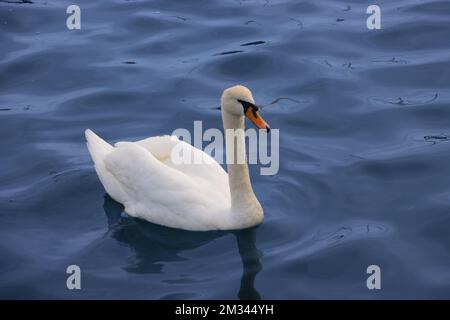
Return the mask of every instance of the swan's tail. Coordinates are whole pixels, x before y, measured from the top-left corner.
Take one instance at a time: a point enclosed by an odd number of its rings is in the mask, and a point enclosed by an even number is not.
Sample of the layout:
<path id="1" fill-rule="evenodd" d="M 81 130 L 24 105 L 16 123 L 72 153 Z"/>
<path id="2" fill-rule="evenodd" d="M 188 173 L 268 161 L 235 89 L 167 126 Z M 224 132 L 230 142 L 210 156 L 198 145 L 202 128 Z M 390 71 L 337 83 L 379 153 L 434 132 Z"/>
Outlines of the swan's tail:
<path id="1" fill-rule="evenodd" d="M 114 152 L 115 148 L 102 139 L 89 129 L 85 130 L 85 135 L 87 142 L 87 146 L 93 160 L 97 174 L 107 193 L 116 201 L 121 202 L 121 196 L 123 193 L 120 186 L 117 181 L 111 173 L 111 172 L 107 170 L 105 165 L 105 161 L 107 157 L 110 153 Z"/>
<path id="2" fill-rule="evenodd" d="M 92 131 L 89 129 L 85 129 L 85 135 L 87 142 L 87 146 L 95 165 L 97 172 L 103 168 L 104 164 L 104 159 L 106 155 L 113 151 L 113 146 L 112 146 L 98 136 Z"/>

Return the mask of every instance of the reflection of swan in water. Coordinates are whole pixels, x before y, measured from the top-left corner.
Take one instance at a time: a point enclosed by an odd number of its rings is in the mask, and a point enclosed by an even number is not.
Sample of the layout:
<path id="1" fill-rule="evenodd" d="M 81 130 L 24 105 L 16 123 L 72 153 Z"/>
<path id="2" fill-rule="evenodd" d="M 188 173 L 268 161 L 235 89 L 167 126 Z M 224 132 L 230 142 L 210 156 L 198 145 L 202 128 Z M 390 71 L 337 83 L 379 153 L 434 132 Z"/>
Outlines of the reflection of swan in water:
<path id="1" fill-rule="evenodd" d="M 241 286 L 238 295 L 239 299 L 245 299 L 258 300 L 261 298 L 254 286 L 255 277 L 262 268 L 261 259 L 262 253 L 257 248 L 255 242 L 255 229 L 249 229 L 245 230 L 241 230 L 234 233 L 236 237 L 241 258 L 243 265 L 243 274 L 241 280 Z"/>
<path id="2" fill-rule="evenodd" d="M 256 248 L 255 239 L 255 229 L 248 229 L 231 232 L 220 231 L 202 232 L 196 232 L 173 229 L 153 224 L 137 219 L 122 219 L 122 214 L 124 207 L 119 203 L 115 201 L 107 195 L 105 195 L 103 207 L 107 216 L 109 228 L 109 233 L 115 239 L 133 249 L 136 255 L 136 262 L 132 265 L 126 267 L 126 271 L 134 273 L 161 273 L 163 265 L 160 261 L 181 261 L 185 259 L 178 254 L 182 251 L 192 249 L 203 246 L 213 240 L 231 233 L 236 237 L 240 256 L 243 264 L 243 271 L 240 289 L 238 295 L 239 299 L 260 299 L 260 295 L 254 286 L 255 277 L 262 268 L 260 260 L 261 256 L 260 251 Z"/>

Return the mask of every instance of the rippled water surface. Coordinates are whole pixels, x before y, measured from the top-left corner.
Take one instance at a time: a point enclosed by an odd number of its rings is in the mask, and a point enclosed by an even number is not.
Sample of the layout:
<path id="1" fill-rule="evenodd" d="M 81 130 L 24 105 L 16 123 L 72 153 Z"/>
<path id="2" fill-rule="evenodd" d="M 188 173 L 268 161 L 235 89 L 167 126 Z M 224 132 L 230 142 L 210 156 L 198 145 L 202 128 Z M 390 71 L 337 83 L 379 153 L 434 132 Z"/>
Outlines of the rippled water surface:
<path id="1" fill-rule="evenodd" d="M 382 11 L 382 29 L 377 31 L 366 29 L 366 8 L 372 1 L 203 0 L 189 1 L 80 1 L 82 23 L 81 30 L 66 30 L 67 1 L 0 1 L 0 298 L 52 298 L 199 299 L 234 298 L 292 299 L 317 298 L 450 298 L 450 2 L 434 0 L 377 1 Z M 193 128 L 193 120 L 202 120 L 205 128 L 221 128 L 219 97 L 225 87 L 240 83 L 251 88 L 257 102 L 267 106 L 262 111 L 272 128 L 280 128 L 280 170 L 276 176 L 260 176 L 258 166 L 251 166 L 252 183 L 267 216 L 263 225 L 249 231 L 201 233 L 173 230 L 126 217 L 120 205 L 107 197 L 95 173 L 84 142 L 83 129 L 90 128 L 109 141 L 130 140 L 170 133 L 177 128 Z M 66 290 L 66 266 L 77 263 L 82 269 L 82 291 Z M 368 290 L 366 268 L 373 263 L 382 267 L 382 290 Z"/>

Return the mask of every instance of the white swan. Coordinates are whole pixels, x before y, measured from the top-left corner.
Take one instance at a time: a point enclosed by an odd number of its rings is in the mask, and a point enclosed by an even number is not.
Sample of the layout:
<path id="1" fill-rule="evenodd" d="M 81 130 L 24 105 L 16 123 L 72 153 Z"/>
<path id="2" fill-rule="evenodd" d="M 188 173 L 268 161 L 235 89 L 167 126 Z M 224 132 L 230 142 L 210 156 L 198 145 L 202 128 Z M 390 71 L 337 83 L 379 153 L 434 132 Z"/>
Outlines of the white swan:
<path id="1" fill-rule="evenodd" d="M 123 204 L 127 213 L 131 216 L 169 227 L 198 231 L 242 229 L 260 224 L 263 219 L 263 210 L 252 189 L 246 158 L 245 139 L 242 134 L 233 137 L 225 135 L 227 150 L 233 150 L 235 155 L 243 154 L 244 162 L 227 164 L 228 175 L 217 162 L 204 152 L 180 140 L 175 136 L 157 136 L 134 142 L 118 142 L 113 147 L 87 128 L 85 132 L 88 148 L 95 165 L 96 172 L 107 193 L 115 200 Z M 244 114 L 259 128 L 269 130 L 269 126 L 259 115 L 251 91 L 244 86 L 235 86 L 224 90 L 221 99 L 221 111 L 224 129 L 244 129 Z M 200 164 L 180 164 L 172 159 L 172 150 L 175 146 L 187 148 L 194 155 L 201 156 L 211 161 Z"/>

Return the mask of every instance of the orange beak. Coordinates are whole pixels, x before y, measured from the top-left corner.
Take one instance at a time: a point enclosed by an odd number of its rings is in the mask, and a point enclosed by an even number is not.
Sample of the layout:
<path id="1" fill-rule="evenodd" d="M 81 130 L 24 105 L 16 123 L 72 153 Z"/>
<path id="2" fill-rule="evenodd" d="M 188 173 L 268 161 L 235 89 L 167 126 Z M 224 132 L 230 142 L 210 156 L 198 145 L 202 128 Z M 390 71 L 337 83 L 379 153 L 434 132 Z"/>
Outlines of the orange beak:
<path id="1" fill-rule="evenodd" d="M 269 130 L 270 132 L 270 128 L 269 126 L 259 114 L 257 110 L 251 107 L 248 107 L 245 113 L 245 114 L 249 119 L 251 121 L 260 129 L 266 129 L 268 133 Z"/>

